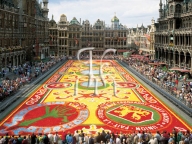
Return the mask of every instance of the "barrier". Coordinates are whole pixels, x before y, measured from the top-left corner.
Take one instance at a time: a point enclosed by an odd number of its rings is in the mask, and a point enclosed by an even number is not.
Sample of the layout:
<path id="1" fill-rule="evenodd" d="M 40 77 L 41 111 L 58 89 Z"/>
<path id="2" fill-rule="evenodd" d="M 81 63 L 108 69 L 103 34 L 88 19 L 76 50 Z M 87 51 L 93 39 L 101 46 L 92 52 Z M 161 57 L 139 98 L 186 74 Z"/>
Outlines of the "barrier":
<path id="1" fill-rule="evenodd" d="M 30 90 L 33 91 L 33 87 L 46 77 L 51 73 L 55 71 L 63 65 L 64 62 L 65 64 L 67 60 L 63 60 L 65 61 L 61 61 L 54 66 L 48 71 L 45 71 L 43 75 L 39 75 L 41 76 L 39 77 L 31 83 L 29 84 L 31 85 L 27 87 L 24 91 L 20 91 L 17 93 L 16 93 L 7 99 L 7 102 L 3 101 L 2 102 L 0 106 L 0 113 L 2 112 L 9 106 L 14 102 L 18 100 L 22 96 L 27 93 L 29 93 Z M 16 96 L 19 95 L 21 96 Z"/>

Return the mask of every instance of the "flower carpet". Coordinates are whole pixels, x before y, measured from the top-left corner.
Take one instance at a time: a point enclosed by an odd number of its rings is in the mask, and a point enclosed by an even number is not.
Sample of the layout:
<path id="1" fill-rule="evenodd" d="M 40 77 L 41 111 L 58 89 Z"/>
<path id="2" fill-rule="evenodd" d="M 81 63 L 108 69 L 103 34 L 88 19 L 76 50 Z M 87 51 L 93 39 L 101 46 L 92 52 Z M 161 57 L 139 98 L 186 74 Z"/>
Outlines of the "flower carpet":
<path id="1" fill-rule="evenodd" d="M 159 100 L 148 90 L 136 80 L 120 65 L 115 61 L 110 61 L 106 60 L 101 62 L 105 65 L 100 69 L 101 63 L 100 61 L 95 60 L 92 64 L 91 73 L 94 77 L 89 78 L 90 70 L 89 63 L 85 63 L 78 61 L 70 60 L 35 91 L 22 103 L 11 112 L 0 124 L 0 135 L 5 135 L 7 132 L 12 135 L 22 135 L 34 133 L 43 133 L 56 132 L 61 133 L 64 131 L 69 132 L 73 132 L 76 130 L 82 130 L 89 134 L 94 134 L 103 130 L 114 132 L 125 132 L 127 133 L 140 130 L 141 131 L 145 130 L 153 132 L 165 130 L 172 131 L 173 127 L 183 131 L 187 130 L 192 130 L 190 126 L 170 109 L 169 107 Z"/>

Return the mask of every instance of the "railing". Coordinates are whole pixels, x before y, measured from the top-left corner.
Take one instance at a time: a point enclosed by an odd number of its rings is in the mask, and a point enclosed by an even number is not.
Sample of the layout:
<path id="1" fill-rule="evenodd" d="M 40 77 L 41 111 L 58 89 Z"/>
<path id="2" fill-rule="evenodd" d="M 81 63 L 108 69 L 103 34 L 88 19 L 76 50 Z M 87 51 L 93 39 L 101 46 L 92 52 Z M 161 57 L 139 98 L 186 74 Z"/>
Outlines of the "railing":
<path id="1" fill-rule="evenodd" d="M 158 81 L 154 78 L 151 77 L 153 76 L 147 75 L 143 74 L 145 73 L 139 73 L 136 69 L 135 71 L 134 67 L 130 66 L 125 62 L 123 62 L 119 61 L 120 65 L 121 64 L 129 70 L 146 83 L 153 88 L 163 96 L 169 100 L 181 109 L 190 116 L 192 117 L 192 105 L 187 101 L 183 98 L 178 97 L 177 93 L 173 88 L 173 87 L 168 85 L 164 85 L 162 81 Z"/>
<path id="2" fill-rule="evenodd" d="M 38 77 L 33 77 L 33 80 L 32 78 L 30 82 L 30 86 L 29 86 L 23 91 L 24 90 L 19 90 L 19 89 L 16 91 L 12 93 L 13 94 L 6 97 L 3 98 L 5 99 L 0 99 L 1 102 L 2 100 L 2 102 L 0 106 L 0 113 L 2 112 L 9 106 L 14 102 L 18 100 L 21 96 L 22 95 L 26 94 L 28 92 L 32 89 L 33 91 L 32 87 L 34 86 L 46 77 L 51 73 L 57 69 L 64 63 L 68 60 L 66 59 L 53 63 L 55 64 L 53 65 L 52 65 L 46 69 L 46 70 L 42 72 L 42 76 L 40 73 Z M 27 84 L 26 82 L 25 84 Z"/>

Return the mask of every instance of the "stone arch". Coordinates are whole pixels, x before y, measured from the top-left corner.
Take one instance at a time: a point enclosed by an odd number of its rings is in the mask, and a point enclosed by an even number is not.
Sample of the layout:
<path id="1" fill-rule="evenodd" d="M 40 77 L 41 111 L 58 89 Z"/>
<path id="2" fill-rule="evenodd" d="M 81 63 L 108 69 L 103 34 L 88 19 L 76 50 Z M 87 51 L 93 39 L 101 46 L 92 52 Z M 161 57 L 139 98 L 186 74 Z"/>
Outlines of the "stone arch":
<path id="1" fill-rule="evenodd" d="M 5 67 L 5 63 L 6 61 L 4 56 L 2 59 L 2 67 Z"/>
<path id="2" fill-rule="evenodd" d="M 178 67 L 179 65 L 179 52 L 177 51 L 175 51 L 175 63 Z"/>
<path id="3" fill-rule="evenodd" d="M 171 5 L 169 9 L 170 11 L 168 12 L 173 13 L 174 12 L 173 9 L 173 5 Z"/>
<path id="4" fill-rule="evenodd" d="M 183 51 L 181 51 L 180 54 L 180 65 L 183 69 L 185 65 L 185 55 Z"/>
<path id="5" fill-rule="evenodd" d="M 14 66 L 18 66 L 18 60 L 17 62 L 18 58 L 17 60 L 17 55 L 14 55 Z"/>
<path id="6" fill-rule="evenodd" d="M 174 62 L 173 61 L 173 53 L 174 55 L 173 50 L 169 50 L 168 52 L 170 56 L 169 60 L 170 58 L 170 62 L 171 66 L 172 66 Z"/>
<path id="7" fill-rule="evenodd" d="M 181 18 L 177 18 L 176 21 L 176 29 L 178 29 L 182 27 L 182 22 Z"/>
<path id="8" fill-rule="evenodd" d="M 186 55 L 186 68 L 191 68 L 191 55 L 187 50 Z"/>
<path id="9" fill-rule="evenodd" d="M 165 60 L 165 52 L 164 48 L 162 48 L 161 59 L 160 57 L 161 61 L 163 61 Z"/>
<path id="10" fill-rule="evenodd" d="M 181 13 L 182 11 L 182 6 L 179 4 L 178 3 L 175 7 L 175 13 Z"/>

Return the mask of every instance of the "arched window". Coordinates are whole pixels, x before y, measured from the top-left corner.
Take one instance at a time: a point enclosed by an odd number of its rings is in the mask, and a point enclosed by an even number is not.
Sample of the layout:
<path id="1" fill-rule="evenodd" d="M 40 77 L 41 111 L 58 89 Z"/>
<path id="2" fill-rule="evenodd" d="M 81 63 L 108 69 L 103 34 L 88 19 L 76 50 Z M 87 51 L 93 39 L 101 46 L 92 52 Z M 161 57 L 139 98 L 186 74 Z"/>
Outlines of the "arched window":
<path id="1" fill-rule="evenodd" d="M 170 13 L 173 13 L 173 5 L 171 5 L 170 8 Z"/>
<path id="2" fill-rule="evenodd" d="M 174 12 L 178 13 L 181 13 L 181 9 L 182 9 L 180 4 L 177 4 L 176 7 L 176 11 Z"/>

